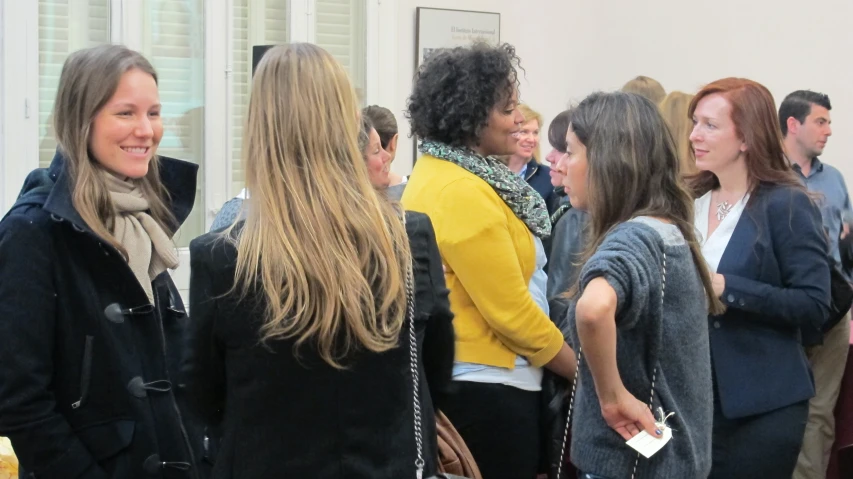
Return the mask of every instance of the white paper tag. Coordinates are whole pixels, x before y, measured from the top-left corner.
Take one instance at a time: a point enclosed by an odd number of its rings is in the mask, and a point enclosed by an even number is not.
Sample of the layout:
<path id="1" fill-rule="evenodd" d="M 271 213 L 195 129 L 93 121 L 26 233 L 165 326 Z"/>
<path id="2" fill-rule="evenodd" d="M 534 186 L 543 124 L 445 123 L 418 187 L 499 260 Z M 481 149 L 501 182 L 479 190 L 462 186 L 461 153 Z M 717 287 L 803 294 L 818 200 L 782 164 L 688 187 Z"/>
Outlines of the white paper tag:
<path id="1" fill-rule="evenodd" d="M 668 427 L 662 427 L 662 436 L 658 438 L 651 435 L 644 431 L 643 430 L 625 443 L 647 458 L 651 457 L 667 444 L 672 438 L 672 430 Z"/>

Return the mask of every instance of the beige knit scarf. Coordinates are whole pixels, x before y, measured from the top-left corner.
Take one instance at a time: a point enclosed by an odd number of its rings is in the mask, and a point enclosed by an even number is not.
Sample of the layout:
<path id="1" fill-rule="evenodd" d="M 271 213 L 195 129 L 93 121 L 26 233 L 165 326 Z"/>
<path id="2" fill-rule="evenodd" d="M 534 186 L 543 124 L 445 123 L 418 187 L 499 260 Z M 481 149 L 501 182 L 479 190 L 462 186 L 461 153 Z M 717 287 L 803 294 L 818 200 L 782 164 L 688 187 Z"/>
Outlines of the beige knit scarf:
<path id="1" fill-rule="evenodd" d="M 178 258 L 176 249 L 169 236 L 148 213 L 149 205 L 140 187 L 130 180 L 122 181 L 109 173 L 105 173 L 107 184 L 116 212 L 112 234 L 127 252 L 129 266 L 138 281 L 145 291 L 150 301 L 154 302 L 152 282 L 157 276 L 168 268 L 173 269 L 178 266 Z"/>

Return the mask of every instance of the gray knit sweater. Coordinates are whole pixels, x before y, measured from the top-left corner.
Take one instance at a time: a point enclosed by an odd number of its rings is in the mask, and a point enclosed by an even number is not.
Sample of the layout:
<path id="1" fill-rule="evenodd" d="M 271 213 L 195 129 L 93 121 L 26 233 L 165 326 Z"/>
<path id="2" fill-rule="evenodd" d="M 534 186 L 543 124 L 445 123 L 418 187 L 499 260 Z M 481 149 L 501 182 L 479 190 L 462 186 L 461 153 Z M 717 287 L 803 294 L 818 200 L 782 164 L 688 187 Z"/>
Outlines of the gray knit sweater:
<path id="1" fill-rule="evenodd" d="M 616 292 L 618 299 L 616 316 L 617 332 L 617 363 L 622 380 L 628 391 L 642 401 L 649 402 L 653 373 L 656 369 L 653 399 L 654 411 L 661 407 L 676 414 L 666 422 L 673 428 L 673 439 L 650 459 L 641 456 L 635 477 L 646 479 L 684 479 L 707 478 L 711 467 L 711 443 L 713 414 L 711 372 L 706 302 L 703 285 L 693 262 L 690 250 L 677 227 L 645 216 L 616 226 L 583 268 L 580 277 L 581 290 L 595 277 L 604 277 Z M 630 478 L 638 454 L 603 420 L 589 367 L 583 362 L 580 369 L 580 379 L 575 395 L 572 430 L 571 460 L 582 471 L 615 479 Z M 578 342 L 574 305 L 569 310 L 570 341 L 577 352 Z M 666 287 L 663 305 L 660 297 L 664 251 L 666 256 Z"/>

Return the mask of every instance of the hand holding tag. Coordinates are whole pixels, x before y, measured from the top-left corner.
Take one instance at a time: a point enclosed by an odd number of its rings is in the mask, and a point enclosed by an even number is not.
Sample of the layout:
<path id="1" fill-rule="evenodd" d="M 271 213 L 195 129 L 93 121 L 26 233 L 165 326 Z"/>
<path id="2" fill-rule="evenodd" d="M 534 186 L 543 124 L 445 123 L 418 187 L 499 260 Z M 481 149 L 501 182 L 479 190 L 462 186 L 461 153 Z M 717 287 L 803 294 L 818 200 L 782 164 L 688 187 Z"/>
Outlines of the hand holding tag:
<path id="1" fill-rule="evenodd" d="M 646 431 L 642 431 L 638 434 L 625 443 L 647 458 L 651 457 L 666 445 L 672 438 L 672 429 L 666 423 L 667 419 L 675 414 L 673 413 L 665 414 L 663 408 L 658 408 L 658 419 L 656 422 L 657 427 L 662 433 L 662 437 L 656 437 L 649 435 Z"/>
<path id="2" fill-rule="evenodd" d="M 637 399 L 623 387 L 610 401 L 601 401 L 601 412 L 606 423 L 627 441 L 643 430 L 653 434 L 656 428 L 655 417 L 647 405 Z"/>
<path id="3" fill-rule="evenodd" d="M 649 458 L 660 450 L 672 437 L 672 430 L 666 427 L 663 431 L 663 435 L 659 438 L 650 435 L 646 432 L 642 431 L 625 443 L 647 458 Z"/>

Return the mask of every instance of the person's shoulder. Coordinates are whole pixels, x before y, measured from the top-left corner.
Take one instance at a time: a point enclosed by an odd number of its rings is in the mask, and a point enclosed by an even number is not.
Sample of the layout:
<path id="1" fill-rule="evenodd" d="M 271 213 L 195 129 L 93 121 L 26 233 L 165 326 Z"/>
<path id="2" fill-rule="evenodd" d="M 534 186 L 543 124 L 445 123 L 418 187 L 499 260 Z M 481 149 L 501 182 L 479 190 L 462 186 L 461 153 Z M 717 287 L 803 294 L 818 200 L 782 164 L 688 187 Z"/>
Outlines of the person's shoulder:
<path id="1" fill-rule="evenodd" d="M 664 253 L 667 247 L 684 245 L 684 239 L 677 227 L 655 218 L 645 217 L 637 217 L 618 224 L 612 227 L 605 236 L 599 249 L 610 253 L 617 252 L 625 258 L 632 257 L 644 257 L 655 258 Z"/>
<path id="2" fill-rule="evenodd" d="M 429 217 L 426 213 L 419 212 L 415 211 L 407 210 L 405 212 L 407 230 L 416 230 L 423 227 L 424 225 L 431 224 Z"/>
<path id="3" fill-rule="evenodd" d="M 837 168 L 832 165 L 826 163 L 822 163 L 824 169 L 824 173 L 835 181 L 839 184 L 846 190 L 846 183 L 843 174 Z"/>
<path id="4" fill-rule="evenodd" d="M 843 177 L 841 173 L 837 168 L 830 164 L 825 162 L 821 161 L 822 169 L 823 167 L 823 172 L 835 177 Z"/>
<path id="5" fill-rule="evenodd" d="M 419 212 L 407 210 L 405 213 L 406 217 L 406 231 L 413 248 L 422 245 L 423 242 L 428 241 L 435 236 L 434 228 L 431 219 L 427 214 Z"/>
<path id="6" fill-rule="evenodd" d="M 794 185 L 762 185 L 755 193 L 757 197 L 753 205 L 748 204 L 752 217 L 766 223 L 796 230 L 803 228 L 810 228 L 812 224 L 821 222 L 821 213 L 813 193 L 806 192 L 805 188 Z M 753 203 L 752 198 L 749 203 Z"/>
<path id="7" fill-rule="evenodd" d="M 539 163 L 535 160 L 531 160 L 531 162 L 528 166 L 528 173 L 531 168 L 535 168 L 535 173 L 534 171 L 529 181 L 543 181 L 547 180 L 548 185 L 553 191 L 553 187 L 550 182 L 550 174 L 551 168 L 547 164 Z"/>
<path id="8" fill-rule="evenodd" d="M 236 239 L 242 226 L 242 222 L 229 231 L 227 229 L 204 234 L 192 240 L 189 247 L 191 258 L 191 262 L 196 265 L 203 264 L 212 267 L 235 264 L 237 255 Z"/>
<path id="9" fill-rule="evenodd" d="M 630 225 L 629 227 L 637 228 L 633 234 L 635 234 L 652 239 L 660 238 L 665 246 L 678 246 L 686 243 L 683 235 L 678 227 L 674 224 L 654 217 L 646 216 L 638 216 L 625 223 Z"/>
<path id="10" fill-rule="evenodd" d="M 48 235 L 55 222 L 51 217 L 39 204 L 31 204 L 33 205 L 14 206 L 0 222 L 0 237 L 12 233 L 20 233 L 29 235 L 40 234 Z"/>
<path id="11" fill-rule="evenodd" d="M 537 170 L 538 174 L 548 174 L 551 170 L 550 166 L 544 163 L 538 163 L 538 168 Z"/>
<path id="12" fill-rule="evenodd" d="M 459 168 L 464 173 L 454 178 L 447 178 L 445 183 L 439 187 L 435 200 L 454 211 L 457 207 L 476 210 L 487 205 L 495 206 L 504 204 L 502 200 L 494 189 L 484 180 L 466 170 Z"/>
<path id="13" fill-rule="evenodd" d="M 244 200 L 243 198 L 238 196 L 227 201 L 223 204 L 216 216 L 211 227 L 211 231 L 216 231 L 226 228 L 236 221 L 241 213 Z"/>
<path id="14" fill-rule="evenodd" d="M 606 236 L 608 238 L 655 238 L 660 236 L 658 232 L 670 225 L 654 218 L 644 217 L 636 217 L 613 226 Z"/>
<path id="15" fill-rule="evenodd" d="M 0 222 L 0 255 L 7 259 L 28 261 L 36 257 L 48 257 L 52 254 L 58 222 L 52 219 L 50 215 L 37 205 L 14 209 Z"/>
<path id="16" fill-rule="evenodd" d="M 420 157 L 414 168 L 409 180 L 401 185 L 409 185 L 404 187 L 404 200 L 411 200 L 416 197 L 423 201 L 426 194 L 430 203 L 438 201 L 450 201 L 457 205 L 460 201 L 481 200 L 492 200 L 499 199 L 493 188 L 484 180 L 473 173 L 458 165 L 451 162 L 427 155 Z"/>
<path id="17" fill-rule="evenodd" d="M 390 186 L 386 189 L 386 193 L 388 198 L 396 201 L 400 201 L 402 197 L 407 184 L 408 183 L 404 182 L 396 185 Z"/>
<path id="18" fill-rule="evenodd" d="M 790 185 L 762 183 L 759 187 L 753 194 L 757 195 L 760 204 L 764 204 L 768 210 L 774 211 L 779 208 L 789 208 L 793 205 L 803 205 L 813 203 L 809 194 L 805 188 L 797 185 Z"/>

